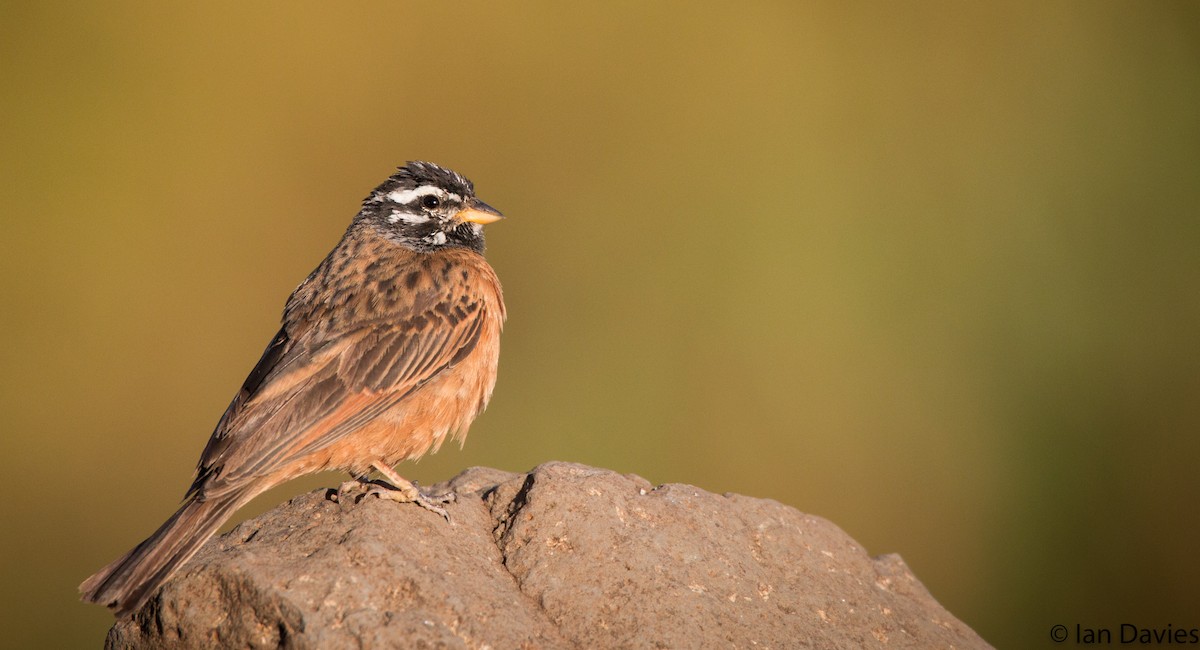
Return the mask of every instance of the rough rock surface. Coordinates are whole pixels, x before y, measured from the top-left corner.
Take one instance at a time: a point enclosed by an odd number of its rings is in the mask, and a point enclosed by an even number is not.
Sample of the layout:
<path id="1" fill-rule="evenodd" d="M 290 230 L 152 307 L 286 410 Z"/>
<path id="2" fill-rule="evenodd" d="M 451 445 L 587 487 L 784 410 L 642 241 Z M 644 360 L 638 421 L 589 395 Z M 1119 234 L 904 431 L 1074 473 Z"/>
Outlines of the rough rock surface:
<path id="1" fill-rule="evenodd" d="M 449 506 L 452 524 L 424 509 L 369 497 L 354 504 L 319 491 L 303 495 L 214 539 L 131 620 L 117 623 L 108 634 L 108 648 L 376 648 L 985 648 L 989 645 L 937 603 L 896 554 L 871 559 L 862 547 L 831 523 L 773 501 L 730 494 L 721 496 L 679 483 L 655 487 L 640 477 L 556 461 L 522 475 L 475 467 L 433 490 L 455 490 L 459 499 Z"/>

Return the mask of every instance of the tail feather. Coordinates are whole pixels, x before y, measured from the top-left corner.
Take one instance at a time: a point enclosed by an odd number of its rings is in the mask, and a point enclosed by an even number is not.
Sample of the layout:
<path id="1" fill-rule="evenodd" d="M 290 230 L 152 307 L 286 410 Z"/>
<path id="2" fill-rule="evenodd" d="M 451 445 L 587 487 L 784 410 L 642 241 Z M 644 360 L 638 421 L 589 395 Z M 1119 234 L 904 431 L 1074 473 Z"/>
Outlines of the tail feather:
<path id="1" fill-rule="evenodd" d="M 239 491 L 210 500 L 201 500 L 193 496 L 153 534 L 128 553 L 111 563 L 83 582 L 79 587 L 82 600 L 108 606 L 119 619 L 137 611 L 176 570 L 196 553 L 199 549 L 234 512 L 248 500 L 248 495 Z"/>

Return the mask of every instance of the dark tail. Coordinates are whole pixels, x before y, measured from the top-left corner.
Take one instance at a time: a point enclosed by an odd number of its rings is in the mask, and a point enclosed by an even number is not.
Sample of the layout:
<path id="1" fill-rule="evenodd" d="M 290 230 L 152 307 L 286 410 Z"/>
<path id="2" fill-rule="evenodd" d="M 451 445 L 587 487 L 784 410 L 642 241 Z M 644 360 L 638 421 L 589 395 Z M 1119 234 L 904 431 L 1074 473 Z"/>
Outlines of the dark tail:
<path id="1" fill-rule="evenodd" d="M 174 572 L 195 553 L 236 510 L 254 495 L 245 491 L 236 491 L 210 500 L 198 500 L 194 495 L 152 535 L 127 554 L 111 563 L 83 582 L 79 588 L 84 601 L 105 605 L 120 619 L 137 611 Z"/>

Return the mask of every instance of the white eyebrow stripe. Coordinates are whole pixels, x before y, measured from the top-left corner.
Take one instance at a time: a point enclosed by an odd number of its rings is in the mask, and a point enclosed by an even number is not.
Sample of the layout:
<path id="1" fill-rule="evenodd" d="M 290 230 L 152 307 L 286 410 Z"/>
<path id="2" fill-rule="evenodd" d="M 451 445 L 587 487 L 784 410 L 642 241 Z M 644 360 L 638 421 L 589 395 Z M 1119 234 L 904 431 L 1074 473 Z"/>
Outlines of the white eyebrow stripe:
<path id="1" fill-rule="evenodd" d="M 386 195 L 391 201 L 401 204 L 408 204 L 418 198 L 429 195 L 436 195 L 440 197 L 445 197 L 445 191 L 437 186 L 429 185 L 423 185 L 412 189 L 404 190 L 395 190 Z"/>

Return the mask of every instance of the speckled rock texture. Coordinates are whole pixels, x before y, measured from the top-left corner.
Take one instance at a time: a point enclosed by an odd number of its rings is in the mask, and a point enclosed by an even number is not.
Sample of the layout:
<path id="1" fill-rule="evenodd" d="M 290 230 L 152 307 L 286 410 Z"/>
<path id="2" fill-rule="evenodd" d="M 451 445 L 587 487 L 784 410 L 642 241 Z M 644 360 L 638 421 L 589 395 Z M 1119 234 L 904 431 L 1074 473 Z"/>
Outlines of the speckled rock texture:
<path id="1" fill-rule="evenodd" d="M 373 498 L 338 500 L 332 490 L 305 494 L 214 539 L 131 620 L 114 624 L 105 643 L 110 648 L 647 648 L 977 648 L 991 647 L 935 601 L 896 554 L 873 558 L 834 524 L 773 501 L 730 494 L 721 496 L 679 483 L 655 487 L 638 476 L 554 461 L 523 475 L 475 467 L 430 491 L 455 491 L 459 499 L 448 506 L 453 523 L 419 507 Z"/>

